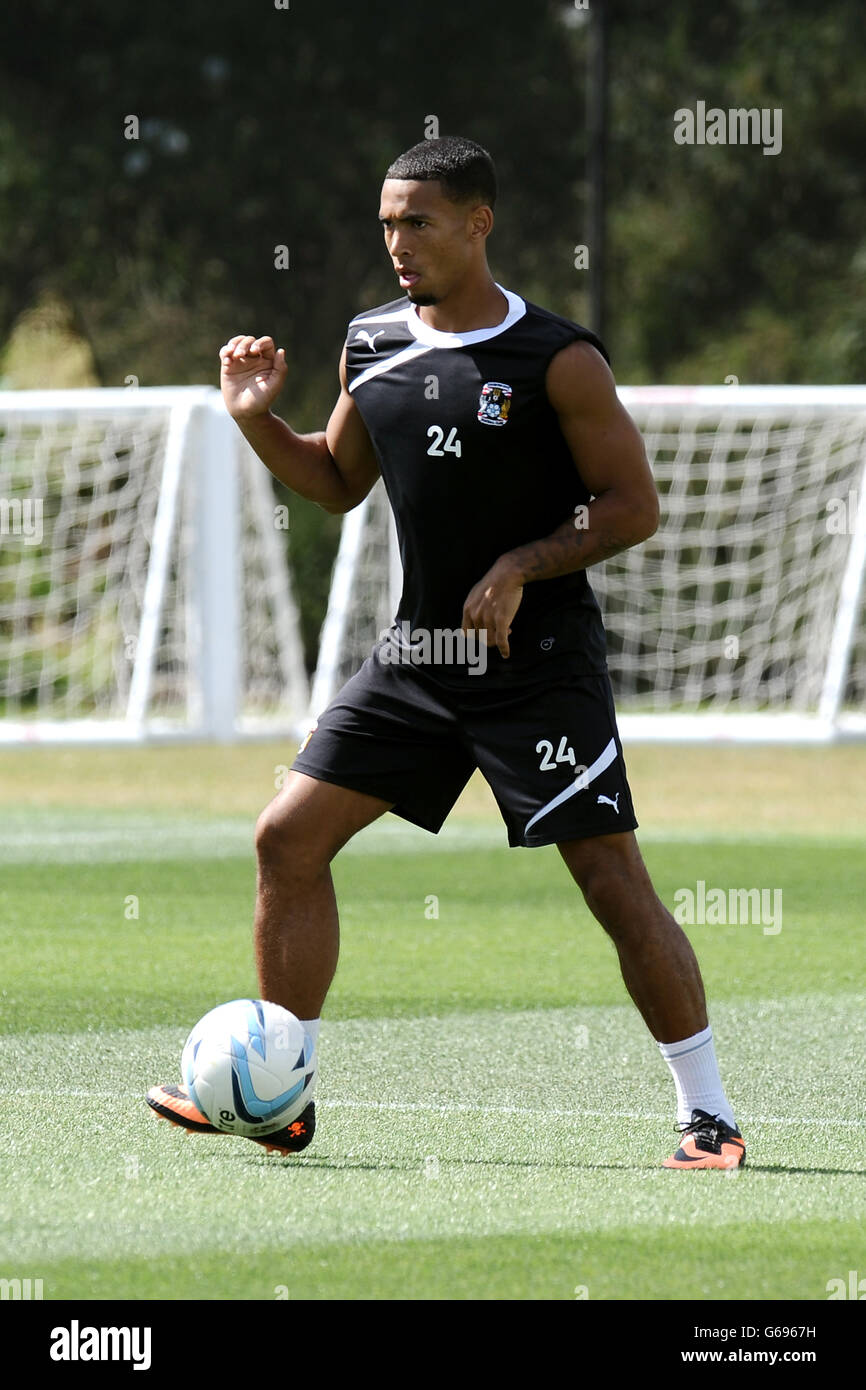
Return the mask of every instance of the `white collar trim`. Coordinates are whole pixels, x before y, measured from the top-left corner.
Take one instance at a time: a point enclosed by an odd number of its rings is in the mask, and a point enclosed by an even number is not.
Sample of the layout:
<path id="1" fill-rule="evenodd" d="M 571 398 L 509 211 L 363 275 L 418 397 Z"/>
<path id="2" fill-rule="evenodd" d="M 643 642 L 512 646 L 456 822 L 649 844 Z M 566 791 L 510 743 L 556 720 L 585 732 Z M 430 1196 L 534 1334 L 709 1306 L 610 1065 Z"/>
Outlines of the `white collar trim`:
<path id="1" fill-rule="evenodd" d="M 505 318 L 497 325 L 460 333 L 442 331 L 429 326 L 421 319 L 416 305 L 411 305 L 406 319 L 409 330 L 417 340 L 429 346 L 443 348 L 454 348 L 473 345 L 495 337 L 504 332 L 526 314 L 526 304 L 522 298 L 495 282 L 506 298 L 509 308 Z"/>

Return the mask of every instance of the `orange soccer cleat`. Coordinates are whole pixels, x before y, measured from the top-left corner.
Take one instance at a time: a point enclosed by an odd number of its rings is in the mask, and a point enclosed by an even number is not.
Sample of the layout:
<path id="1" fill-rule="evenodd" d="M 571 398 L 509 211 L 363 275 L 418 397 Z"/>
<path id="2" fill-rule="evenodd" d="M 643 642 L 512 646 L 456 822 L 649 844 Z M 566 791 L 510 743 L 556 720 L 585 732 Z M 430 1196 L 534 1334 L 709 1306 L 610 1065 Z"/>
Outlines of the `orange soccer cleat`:
<path id="1" fill-rule="evenodd" d="M 193 1103 L 184 1084 L 155 1085 L 147 1092 L 146 1102 L 156 1114 L 183 1128 L 189 1133 L 224 1134 L 228 1132 L 217 1129 Z M 315 1130 L 315 1106 L 312 1100 L 298 1119 L 282 1129 L 259 1136 L 245 1136 L 264 1147 L 268 1153 L 275 1152 L 288 1156 L 301 1152 L 312 1140 Z"/>
<path id="2" fill-rule="evenodd" d="M 681 1144 L 673 1156 L 665 1160 L 662 1166 L 671 1169 L 695 1168 L 704 1169 L 713 1168 L 731 1170 L 744 1166 L 746 1153 L 744 1141 L 739 1131 L 719 1118 L 696 1108 L 692 1113 L 691 1122 L 681 1128 Z"/>

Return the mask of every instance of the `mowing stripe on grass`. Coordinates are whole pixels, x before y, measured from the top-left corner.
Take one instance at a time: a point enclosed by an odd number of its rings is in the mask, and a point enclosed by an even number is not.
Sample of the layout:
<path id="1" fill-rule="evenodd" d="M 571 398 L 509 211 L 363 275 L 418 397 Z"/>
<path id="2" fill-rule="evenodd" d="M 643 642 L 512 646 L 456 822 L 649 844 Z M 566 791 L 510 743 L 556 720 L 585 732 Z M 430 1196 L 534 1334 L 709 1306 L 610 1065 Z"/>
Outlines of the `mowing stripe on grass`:
<path id="1" fill-rule="evenodd" d="M 320 1041 L 320 1097 L 325 1106 L 404 1112 L 633 1117 L 650 1120 L 672 1117 L 673 1090 L 668 1071 L 636 1012 L 628 1005 L 510 1011 L 482 1010 L 438 1017 L 324 1020 Z M 712 1012 L 722 1072 L 739 1116 L 757 1123 L 865 1126 L 866 1088 L 861 1059 L 866 1051 L 866 1011 L 860 994 L 813 994 L 778 1001 L 720 1002 Z M 135 1099 L 156 1082 L 177 1079 L 185 1029 L 161 1028 L 9 1035 L 3 1038 L 3 1092 L 10 1101 L 35 1095 Z M 831 1114 L 825 1108 L 827 1076 L 832 1078 L 834 1100 Z M 805 1068 L 803 1058 L 823 1060 L 824 1071 Z"/>
<path id="2" fill-rule="evenodd" d="M 635 1119 L 646 1121 L 667 1122 L 671 1112 L 652 1112 L 645 1110 L 632 1110 L 512 1106 L 476 1105 L 461 1103 L 438 1105 L 412 1103 L 326 1099 L 319 1094 L 316 1098 L 317 1109 L 348 1109 L 373 1112 L 424 1113 L 434 1115 L 465 1114 L 521 1116 L 527 1118 L 561 1117 L 579 1119 L 584 1118 Z M 80 1098 L 97 1099 L 140 1098 L 140 1092 L 129 1090 L 100 1091 L 77 1088 L 16 1088 L 5 1091 L 0 1085 L 0 1095 L 52 1098 Z M 769 1125 L 840 1128 L 840 1121 L 836 1118 L 758 1115 L 738 1111 L 739 1122 Z M 847 1119 L 841 1122 L 843 1128 L 866 1128 L 866 1119 Z"/>
<path id="3" fill-rule="evenodd" d="M 866 1219 L 866 1146 L 862 1137 L 864 1015 L 851 998 L 816 995 L 748 1009 L 718 1009 L 723 1063 L 746 1132 L 750 1166 L 731 1183 L 719 1174 L 674 1175 L 658 1168 L 673 1143 L 672 1087 L 665 1066 L 628 1007 L 501 1012 L 493 1010 L 438 1018 L 342 1020 L 323 1028 L 320 1129 L 310 1150 L 294 1159 L 267 1158 L 258 1147 L 228 1136 L 188 1136 L 152 1116 L 142 1101 L 147 1084 L 176 1077 L 183 1032 L 166 1028 L 69 1035 L 11 1036 L 5 1040 L 6 1076 L 18 1079 L 5 1093 L 0 1257 L 5 1267 L 56 1259 L 115 1260 L 119 1250 L 157 1258 L 223 1251 L 226 1257 L 278 1244 L 457 1239 L 646 1228 L 648 1239 L 661 1226 L 716 1230 L 729 1220 L 779 1223 Z M 826 1113 L 826 1077 L 807 1068 L 818 1038 L 844 1037 L 833 1058 L 833 1115 Z M 768 1113 L 768 1098 L 792 1105 L 809 1123 Z"/>
<path id="4" fill-rule="evenodd" d="M 4 808 L 0 864 L 69 863 L 146 861 L 254 857 L 254 817 L 168 816 L 155 813 L 114 813 L 49 809 Z M 505 827 L 492 822 L 454 819 L 435 836 L 389 814 L 352 837 L 339 856 L 409 854 L 422 852 L 464 853 L 481 849 L 508 848 Z M 785 846 L 863 848 L 860 837 L 834 834 L 815 838 L 758 831 L 695 830 L 684 827 L 675 829 L 639 828 L 637 835 L 641 844 L 701 844 Z"/>

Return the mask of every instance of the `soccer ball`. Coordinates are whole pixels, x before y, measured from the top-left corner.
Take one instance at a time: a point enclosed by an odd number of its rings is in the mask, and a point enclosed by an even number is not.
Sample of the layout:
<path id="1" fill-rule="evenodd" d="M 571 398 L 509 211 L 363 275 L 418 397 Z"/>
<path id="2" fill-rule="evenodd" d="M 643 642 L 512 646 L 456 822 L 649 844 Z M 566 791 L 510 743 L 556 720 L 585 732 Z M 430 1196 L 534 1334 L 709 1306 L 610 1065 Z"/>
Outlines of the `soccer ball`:
<path id="1" fill-rule="evenodd" d="M 294 1122 L 310 1102 L 315 1086 L 317 1067 L 314 1043 L 294 1014 L 274 1003 L 243 998 L 218 1006 L 206 1014 L 193 1028 L 184 1046 L 181 1062 L 182 1075 L 192 1101 L 219 1130 L 248 1137 L 269 1134 Z"/>

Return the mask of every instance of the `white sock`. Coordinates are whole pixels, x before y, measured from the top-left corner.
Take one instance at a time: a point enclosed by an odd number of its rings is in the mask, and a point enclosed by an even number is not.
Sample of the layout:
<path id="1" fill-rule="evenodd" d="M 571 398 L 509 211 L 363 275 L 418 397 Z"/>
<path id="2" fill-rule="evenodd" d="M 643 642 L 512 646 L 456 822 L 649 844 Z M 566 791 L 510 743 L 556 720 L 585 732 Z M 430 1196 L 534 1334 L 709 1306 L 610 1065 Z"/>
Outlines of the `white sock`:
<path id="1" fill-rule="evenodd" d="M 321 1019 L 318 1018 L 313 1020 L 300 1020 L 304 1029 L 312 1039 L 315 1047 L 317 1046 Z"/>
<path id="2" fill-rule="evenodd" d="M 685 1039 L 670 1043 L 657 1043 L 662 1055 L 668 1063 L 675 1083 L 677 1099 L 677 1123 L 682 1125 L 690 1122 L 693 1109 L 699 1109 L 719 1117 L 732 1127 L 736 1127 L 732 1109 L 725 1094 L 718 1069 L 711 1029 L 709 1025 L 705 1030 Z"/>

